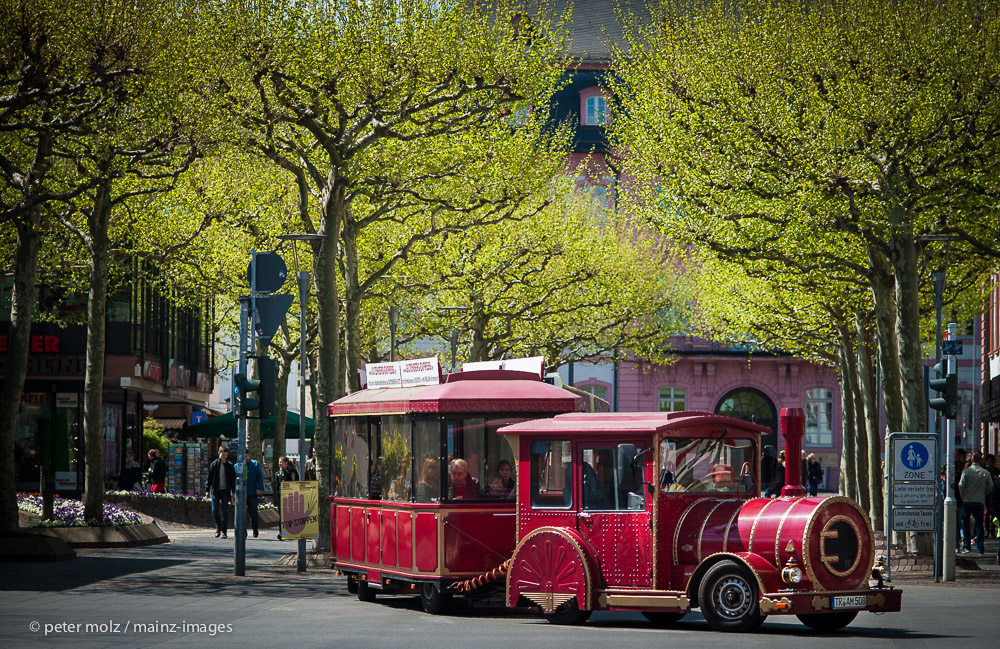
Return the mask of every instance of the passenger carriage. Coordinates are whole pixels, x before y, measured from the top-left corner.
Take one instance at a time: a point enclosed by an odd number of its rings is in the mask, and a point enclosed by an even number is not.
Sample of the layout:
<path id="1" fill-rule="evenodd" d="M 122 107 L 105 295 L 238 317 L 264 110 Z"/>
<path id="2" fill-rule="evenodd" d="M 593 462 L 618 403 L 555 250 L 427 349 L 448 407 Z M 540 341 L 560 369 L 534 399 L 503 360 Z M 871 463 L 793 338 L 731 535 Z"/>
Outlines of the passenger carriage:
<path id="1" fill-rule="evenodd" d="M 347 396 L 329 405 L 335 460 L 334 494 L 331 498 L 331 567 L 348 577 L 348 586 L 361 600 L 372 601 L 377 594 L 418 593 L 426 611 L 442 612 L 456 586 L 478 577 L 477 585 L 463 589 L 467 595 L 483 597 L 502 593 L 503 579 L 498 572 L 493 580 L 481 578 L 499 568 L 512 554 L 515 544 L 515 499 L 516 465 L 511 447 L 496 433 L 506 425 L 572 412 L 583 407 L 583 400 L 566 390 L 543 382 L 540 373 L 511 370 L 482 370 L 449 374 L 444 384 L 401 388 L 366 389 Z M 462 461 L 469 477 L 456 492 L 450 469 Z M 502 485 L 489 484 L 505 467 L 512 468 Z"/>

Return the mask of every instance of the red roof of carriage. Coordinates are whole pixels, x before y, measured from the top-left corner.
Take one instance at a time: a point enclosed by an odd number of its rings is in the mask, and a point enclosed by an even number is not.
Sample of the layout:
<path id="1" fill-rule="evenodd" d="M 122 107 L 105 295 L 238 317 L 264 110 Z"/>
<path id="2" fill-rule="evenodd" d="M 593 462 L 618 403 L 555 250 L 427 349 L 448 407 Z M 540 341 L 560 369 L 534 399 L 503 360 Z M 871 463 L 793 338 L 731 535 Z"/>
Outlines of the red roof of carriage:
<path id="1" fill-rule="evenodd" d="M 567 391 L 544 382 L 534 373 L 508 370 L 483 370 L 449 375 L 445 384 L 404 388 L 383 388 L 357 391 L 328 405 L 327 416 L 403 413 L 570 413 L 579 408 L 580 399 Z"/>
<path id="2" fill-rule="evenodd" d="M 619 433 L 648 433 L 661 432 L 698 425 L 722 426 L 737 429 L 741 432 L 758 433 L 770 433 L 771 429 L 754 423 L 701 411 L 684 411 L 680 412 L 582 413 L 570 413 L 543 420 L 535 420 L 511 425 L 499 429 L 499 434 L 577 435 Z"/>

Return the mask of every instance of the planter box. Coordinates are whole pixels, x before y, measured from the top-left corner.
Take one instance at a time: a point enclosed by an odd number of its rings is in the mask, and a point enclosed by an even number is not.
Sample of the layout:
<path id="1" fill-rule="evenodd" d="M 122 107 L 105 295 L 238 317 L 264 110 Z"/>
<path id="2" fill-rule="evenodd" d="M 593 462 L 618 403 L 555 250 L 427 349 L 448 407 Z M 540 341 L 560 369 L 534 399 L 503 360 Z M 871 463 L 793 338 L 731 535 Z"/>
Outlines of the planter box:
<path id="1" fill-rule="evenodd" d="M 170 541 L 165 533 L 154 523 L 114 526 L 82 527 L 40 527 L 31 529 L 31 534 L 59 539 L 70 547 L 85 548 L 136 547 L 164 543 Z"/>

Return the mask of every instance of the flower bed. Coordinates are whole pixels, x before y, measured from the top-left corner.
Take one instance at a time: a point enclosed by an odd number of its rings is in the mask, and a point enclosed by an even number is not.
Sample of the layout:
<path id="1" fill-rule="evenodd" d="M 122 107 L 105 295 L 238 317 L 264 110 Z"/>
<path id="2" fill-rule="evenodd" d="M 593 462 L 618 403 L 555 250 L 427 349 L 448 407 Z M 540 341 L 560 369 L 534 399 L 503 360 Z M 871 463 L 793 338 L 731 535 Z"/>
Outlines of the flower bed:
<path id="1" fill-rule="evenodd" d="M 167 493 L 156 493 L 149 491 L 110 490 L 105 492 L 106 496 L 112 496 L 118 499 L 122 497 L 131 498 L 138 496 L 143 498 L 184 501 L 210 503 L 210 498 L 203 496 L 195 496 L 183 494 Z M 259 499 L 258 510 L 275 509 L 276 507 L 273 502 L 266 498 L 261 497 Z"/>
<path id="2" fill-rule="evenodd" d="M 141 524 L 143 521 L 135 511 L 109 502 L 104 502 L 104 522 L 84 520 L 84 503 L 79 500 L 54 497 L 53 520 L 40 520 L 33 523 L 33 527 L 61 527 L 116 526 Z M 18 509 L 27 512 L 41 516 L 43 515 L 43 498 L 38 495 L 17 493 Z"/>

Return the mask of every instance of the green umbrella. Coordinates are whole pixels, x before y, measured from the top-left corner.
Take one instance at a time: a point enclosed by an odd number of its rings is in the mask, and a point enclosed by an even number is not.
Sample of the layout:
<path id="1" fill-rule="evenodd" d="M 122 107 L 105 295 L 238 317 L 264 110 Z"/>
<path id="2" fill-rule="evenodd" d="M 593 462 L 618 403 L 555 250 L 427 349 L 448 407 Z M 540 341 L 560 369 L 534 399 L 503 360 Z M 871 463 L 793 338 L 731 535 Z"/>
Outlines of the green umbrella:
<path id="1" fill-rule="evenodd" d="M 209 418 L 197 424 L 188 425 L 181 432 L 182 436 L 193 438 L 211 438 L 226 437 L 232 439 L 237 436 L 237 421 L 232 412 Z M 288 411 L 285 430 L 286 439 L 297 439 L 299 430 L 299 414 Z M 267 419 L 261 420 L 261 438 L 270 439 L 274 437 L 276 417 L 273 416 Z M 305 430 L 307 439 L 313 439 L 314 423 L 311 418 L 306 417 Z"/>

